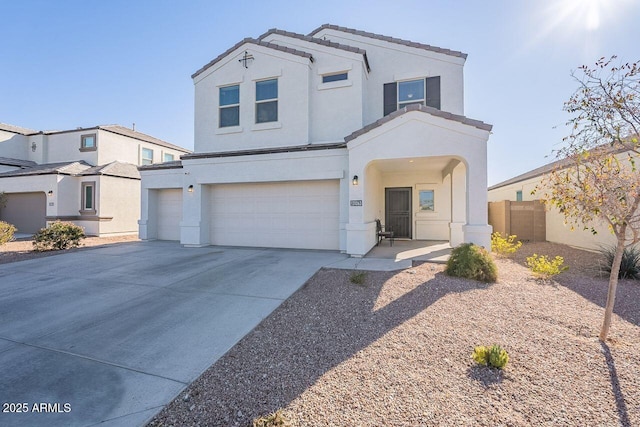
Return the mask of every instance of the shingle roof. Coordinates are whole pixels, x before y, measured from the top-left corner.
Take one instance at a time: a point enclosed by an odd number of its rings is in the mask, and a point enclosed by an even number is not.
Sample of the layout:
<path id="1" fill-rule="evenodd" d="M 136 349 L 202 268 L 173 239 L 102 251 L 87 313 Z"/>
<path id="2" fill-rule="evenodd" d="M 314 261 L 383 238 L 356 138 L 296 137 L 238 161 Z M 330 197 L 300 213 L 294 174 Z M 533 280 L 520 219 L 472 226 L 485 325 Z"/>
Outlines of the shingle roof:
<path id="1" fill-rule="evenodd" d="M 30 167 L 35 166 L 38 164 L 35 162 L 26 160 L 3 157 L 0 157 L 0 164 L 4 165 L 22 167 Z"/>
<path id="2" fill-rule="evenodd" d="M 147 165 L 137 166 L 138 170 L 153 170 L 174 169 L 179 169 L 183 167 L 181 161 L 179 160 L 175 160 L 177 161 L 173 161 Z"/>
<path id="3" fill-rule="evenodd" d="M 258 155 L 284 153 L 307 151 L 315 151 L 322 150 L 346 148 L 346 144 L 343 142 L 336 143 L 310 144 L 303 145 L 252 149 L 232 151 L 201 153 L 193 153 L 188 155 L 182 156 L 182 159 L 215 158 L 245 156 L 250 155 Z M 145 170 L 150 166 L 144 166 Z"/>
<path id="4" fill-rule="evenodd" d="M 22 176 L 35 175 L 60 174 L 67 175 L 77 175 L 91 167 L 89 164 L 83 161 L 75 161 L 73 162 L 65 162 L 36 165 L 36 166 L 18 170 L 0 173 L 0 177 Z"/>
<path id="5" fill-rule="evenodd" d="M 190 153 L 192 151 L 182 147 L 172 144 L 141 132 L 137 131 L 118 125 L 100 125 L 102 126 L 97 126 L 97 128 L 118 134 L 154 144 L 186 153 Z"/>
<path id="6" fill-rule="evenodd" d="M 363 58 L 368 71 L 370 71 L 366 50 L 356 47 L 351 46 L 322 39 L 282 30 L 274 28 L 261 35 L 258 39 L 262 40 L 270 35 L 274 34 L 281 35 L 317 44 L 324 46 L 342 50 L 363 55 Z"/>
<path id="7" fill-rule="evenodd" d="M 466 59 L 467 58 L 467 54 L 457 51 L 441 48 L 438 47 L 411 41 L 373 33 L 363 31 L 340 26 L 329 24 L 324 24 L 310 33 L 309 36 L 313 36 L 324 29 L 330 29 L 343 32 L 380 40 L 426 50 Z"/>
<path id="8" fill-rule="evenodd" d="M 435 108 L 417 104 L 411 104 L 386 116 L 360 129 L 345 137 L 345 141 L 348 142 L 392 120 L 409 112 L 418 111 L 449 120 L 455 121 L 463 124 L 475 127 L 482 130 L 491 131 L 492 125 L 484 123 L 484 122 L 468 118 L 464 116 L 442 111 Z"/>
<path id="9" fill-rule="evenodd" d="M 304 58 L 308 58 L 313 63 L 313 56 L 309 53 L 299 50 L 282 46 L 272 43 L 250 38 L 245 38 L 211 61 L 195 72 L 191 77 L 194 78 L 196 77 L 214 65 L 244 44 L 252 44 L 299 56 Z"/>
<path id="10" fill-rule="evenodd" d="M 85 176 L 102 175 L 135 179 L 140 179 L 140 175 L 137 166 L 130 163 L 127 163 L 115 161 L 105 165 L 91 167 L 79 173 L 78 175 Z"/>
<path id="11" fill-rule="evenodd" d="M 38 131 L 13 125 L 2 123 L 0 123 L 0 130 L 2 130 L 18 134 L 25 135 L 29 135 L 38 133 Z"/>

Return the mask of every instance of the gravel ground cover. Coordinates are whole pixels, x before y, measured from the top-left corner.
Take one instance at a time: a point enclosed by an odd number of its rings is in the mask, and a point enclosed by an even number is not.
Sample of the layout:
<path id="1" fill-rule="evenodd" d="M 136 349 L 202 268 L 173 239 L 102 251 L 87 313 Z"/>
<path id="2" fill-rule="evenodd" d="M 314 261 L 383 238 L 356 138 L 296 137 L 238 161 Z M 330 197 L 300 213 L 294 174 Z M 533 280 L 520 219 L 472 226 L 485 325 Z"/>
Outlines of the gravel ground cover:
<path id="1" fill-rule="evenodd" d="M 48 251 L 38 252 L 33 250 L 33 239 L 22 239 L 3 244 L 0 248 L 0 264 L 8 263 L 26 260 L 30 259 L 47 257 L 53 255 L 58 255 L 66 251 Z M 137 235 L 128 235 L 126 236 L 100 237 L 88 237 L 81 240 L 81 247 L 74 249 L 70 249 L 67 251 L 77 251 L 86 248 L 127 242 L 138 241 Z"/>
<path id="2" fill-rule="evenodd" d="M 607 278 L 594 277 L 599 255 L 549 243 L 526 243 L 514 259 L 498 259 L 499 282 L 491 285 L 445 276 L 442 265 L 425 263 L 399 272 L 368 272 L 363 285 L 350 283 L 351 271 L 323 269 L 151 420 L 149 426 L 247 426 L 255 418 L 281 409 L 292 426 L 429 426 L 436 425 L 527 426 L 640 426 L 640 283 L 621 280 L 609 342 L 601 344 L 598 339 L 607 287 Z M 563 256 L 571 269 L 549 284 L 535 281 L 522 263 L 532 253 Z M 511 359 L 504 372 L 476 366 L 470 356 L 475 345 L 501 344 L 509 353 Z"/>

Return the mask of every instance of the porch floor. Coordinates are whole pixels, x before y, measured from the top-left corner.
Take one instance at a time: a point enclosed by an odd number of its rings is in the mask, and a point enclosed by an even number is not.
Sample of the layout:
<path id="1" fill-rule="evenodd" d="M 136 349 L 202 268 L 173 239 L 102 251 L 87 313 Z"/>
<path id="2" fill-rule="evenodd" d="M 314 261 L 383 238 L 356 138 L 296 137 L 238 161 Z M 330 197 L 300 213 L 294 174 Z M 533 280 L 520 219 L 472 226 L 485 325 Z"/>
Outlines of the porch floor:
<path id="1" fill-rule="evenodd" d="M 366 254 L 364 258 L 384 259 L 392 259 L 395 261 L 407 260 L 424 261 L 440 263 L 445 263 L 449 258 L 451 251 L 451 247 L 448 241 L 420 240 L 401 240 L 395 239 L 393 246 L 390 246 L 390 241 L 384 238 L 379 246 L 375 246 Z"/>

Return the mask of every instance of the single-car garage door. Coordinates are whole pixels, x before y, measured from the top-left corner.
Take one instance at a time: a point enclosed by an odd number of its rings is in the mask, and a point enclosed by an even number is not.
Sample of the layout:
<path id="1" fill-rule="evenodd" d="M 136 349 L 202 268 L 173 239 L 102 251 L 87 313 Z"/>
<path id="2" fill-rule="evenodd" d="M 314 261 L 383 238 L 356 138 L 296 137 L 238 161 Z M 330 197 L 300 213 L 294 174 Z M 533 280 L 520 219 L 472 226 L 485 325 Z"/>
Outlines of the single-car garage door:
<path id="1" fill-rule="evenodd" d="M 46 226 L 46 196 L 44 192 L 33 192 L 29 193 L 6 193 L 7 199 L 4 207 L 0 206 L 0 220 L 7 222 L 14 225 L 18 229 L 18 233 L 27 233 L 31 234 L 35 233 Z"/>
<path id="2" fill-rule="evenodd" d="M 334 180 L 313 181 L 214 185 L 210 187 L 210 240 L 213 245 L 314 249 L 339 249 L 339 180 Z"/>
<path id="3" fill-rule="evenodd" d="M 157 239 L 162 240 L 180 240 L 180 223 L 182 219 L 182 189 L 163 189 L 157 190 Z"/>

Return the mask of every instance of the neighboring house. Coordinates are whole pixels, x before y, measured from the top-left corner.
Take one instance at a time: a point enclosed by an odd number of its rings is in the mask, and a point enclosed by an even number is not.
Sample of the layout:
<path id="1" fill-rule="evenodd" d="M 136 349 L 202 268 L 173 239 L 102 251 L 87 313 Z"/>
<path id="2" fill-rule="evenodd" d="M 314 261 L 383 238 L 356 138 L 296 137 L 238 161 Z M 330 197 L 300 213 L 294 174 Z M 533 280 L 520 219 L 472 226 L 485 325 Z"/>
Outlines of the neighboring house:
<path id="1" fill-rule="evenodd" d="M 615 245 L 616 239 L 606 224 L 599 222 L 593 225 L 598 234 L 594 234 L 589 230 L 585 230 L 579 226 L 572 227 L 565 223 L 565 217 L 555 208 L 547 207 L 545 216 L 546 240 L 550 242 L 559 243 L 590 250 L 598 250 L 605 246 Z M 566 160 L 558 160 L 492 186 L 488 188 L 488 202 L 497 202 L 505 200 L 512 201 L 531 201 L 540 200 L 540 191 L 536 191 L 536 194 L 531 194 L 542 181 L 544 176 L 562 167 Z M 626 156 L 626 151 L 620 154 Z"/>
<path id="2" fill-rule="evenodd" d="M 489 247 L 491 230 L 487 221 L 487 192 L 486 151 L 491 125 L 464 117 L 463 84 L 464 53 L 337 26 L 324 25 L 307 35 L 272 29 L 256 39 L 244 39 L 195 72 L 195 150 L 174 163 L 141 167 L 142 191 L 141 238 L 179 240 L 185 245 L 225 245 L 339 250 L 358 257 L 367 253 L 376 243 L 376 217 L 399 238 L 449 241 L 453 245 L 468 241 Z"/>
<path id="3" fill-rule="evenodd" d="M 51 221 L 60 220 L 71 221 L 85 228 L 85 234 L 98 236 L 137 233 L 140 205 L 140 176 L 136 166 L 174 160 L 190 151 L 136 131 L 115 125 L 101 126 L 62 131 L 37 131 L 0 123 L 0 191 L 7 195 L 6 207 L 0 206 L 0 220 L 14 224 L 20 233 L 34 233 Z"/>

